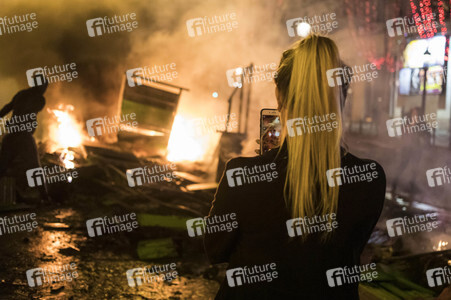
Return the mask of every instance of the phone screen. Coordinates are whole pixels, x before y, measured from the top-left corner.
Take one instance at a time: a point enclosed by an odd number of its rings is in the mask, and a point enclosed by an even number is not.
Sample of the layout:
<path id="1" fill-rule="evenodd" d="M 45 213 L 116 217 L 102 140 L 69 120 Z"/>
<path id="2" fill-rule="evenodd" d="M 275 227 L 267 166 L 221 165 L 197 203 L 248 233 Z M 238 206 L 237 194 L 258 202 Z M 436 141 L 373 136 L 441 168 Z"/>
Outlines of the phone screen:
<path id="1" fill-rule="evenodd" d="M 264 109 L 261 111 L 260 126 L 260 136 L 261 154 L 262 154 L 274 148 L 279 147 L 280 143 L 281 126 L 279 114 L 276 109 Z"/>

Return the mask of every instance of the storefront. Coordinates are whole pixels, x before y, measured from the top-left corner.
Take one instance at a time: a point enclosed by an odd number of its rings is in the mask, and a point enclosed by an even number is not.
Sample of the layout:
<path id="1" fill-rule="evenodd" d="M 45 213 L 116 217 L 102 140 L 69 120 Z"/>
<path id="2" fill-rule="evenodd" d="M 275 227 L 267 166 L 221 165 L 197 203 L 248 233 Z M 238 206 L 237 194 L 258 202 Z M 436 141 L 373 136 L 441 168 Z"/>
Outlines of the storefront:
<path id="1" fill-rule="evenodd" d="M 392 102 L 392 110 L 394 117 L 403 117 L 415 110 L 424 114 L 436 114 L 439 127 L 434 130 L 434 137 L 431 142 L 438 146 L 449 146 L 450 142 L 451 91 L 448 68 L 447 50 L 448 44 L 447 37 L 441 35 L 426 39 L 419 39 L 411 40 L 407 45 L 402 56 L 402 67 L 398 72 L 397 90 Z M 426 84 L 424 84 L 424 76 L 426 73 Z"/>

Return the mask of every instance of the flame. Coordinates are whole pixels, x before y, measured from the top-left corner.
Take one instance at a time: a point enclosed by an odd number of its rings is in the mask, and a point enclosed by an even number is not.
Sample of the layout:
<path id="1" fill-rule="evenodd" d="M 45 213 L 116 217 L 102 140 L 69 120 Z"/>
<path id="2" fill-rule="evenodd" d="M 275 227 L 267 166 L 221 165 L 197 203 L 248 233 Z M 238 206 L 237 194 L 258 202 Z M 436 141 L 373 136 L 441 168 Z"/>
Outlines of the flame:
<path id="1" fill-rule="evenodd" d="M 173 126 L 168 144 L 168 152 L 167 159 L 172 162 L 189 161 L 198 161 L 203 159 L 206 150 L 202 146 L 201 140 L 196 134 L 193 122 L 188 121 L 186 118 L 181 116 L 182 115 L 177 115 L 174 120 Z"/>
<path id="2" fill-rule="evenodd" d="M 64 110 L 56 110 L 58 109 L 49 110 L 53 113 L 57 120 L 57 126 L 51 136 L 62 148 L 75 147 L 79 147 L 82 142 L 82 137 L 79 126 L 75 119 L 68 112 L 74 110 L 73 106 L 67 105 Z"/>
<path id="3" fill-rule="evenodd" d="M 150 136 L 164 136 L 164 134 L 165 133 L 152 130 L 145 129 L 141 128 L 130 127 L 126 129 L 126 130 L 130 132 L 134 132 L 140 134 Z"/>
<path id="4" fill-rule="evenodd" d="M 53 143 L 52 151 L 56 151 L 62 148 L 60 158 L 66 169 L 72 169 L 76 166 L 73 161 L 75 157 L 75 153 L 67 148 L 72 147 L 80 147 L 83 141 L 82 134 L 82 127 L 71 114 L 75 108 L 71 105 L 59 105 L 57 109 L 47 109 L 56 118 L 56 122 L 52 123 L 49 128 L 50 134 L 50 139 Z"/>
<path id="5" fill-rule="evenodd" d="M 438 251 L 442 251 L 447 249 L 448 242 L 440 240 L 437 246 L 433 246 L 433 250 Z"/>
<path id="6" fill-rule="evenodd" d="M 75 157 L 74 152 L 67 149 L 64 149 L 61 154 L 60 157 L 60 159 L 63 163 L 66 169 L 71 169 L 75 168 L 75 165 L 73 161 Z"/>

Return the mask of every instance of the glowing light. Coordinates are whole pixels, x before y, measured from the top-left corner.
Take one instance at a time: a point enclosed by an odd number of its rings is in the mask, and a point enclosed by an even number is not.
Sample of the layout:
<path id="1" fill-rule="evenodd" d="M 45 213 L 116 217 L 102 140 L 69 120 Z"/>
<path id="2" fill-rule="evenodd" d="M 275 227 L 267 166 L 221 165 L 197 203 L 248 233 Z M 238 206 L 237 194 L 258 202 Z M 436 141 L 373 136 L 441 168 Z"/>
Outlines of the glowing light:
<path id="1" fill-rule="evenodd" d="M 445 15 L 444 8 L 442 0 L 438 0 L 437 2 L 438 6 L 439 16 L 439 22 L 441 26 L 441 34 L 446 36 L 447 30 L 445 19 Z"/>
<path id="2" fill-rule="evenodd" d="M 128 130 L 126 131 L 138 133 L 143 135 L 152 136 L 164 136 L 164 133 L 152 130 L 151 130 L 140 128 L 131 127 L 126 129 Z"/>
<path id="3" fill-rule="evenodd" d="M 446 46 L 447 41 L 445 36 L 436 36 L 429 39 L 419 39 L 410 41 L 407 45 L 404 51 L 404 58 L 405 56 L 404 65 L 405 68 L 424 68 L 425 63 L 430 66 L 433 65 L 444 65 L 444 61 Z M 424 55 L 427 49 L 430 55 Z"/>
<path id="4" fill-rule="evenodd" d="M 61 154 L 60 157 L 60 159 L 63 163 L 66 169 L 71 169 L 75 168 L 75 165 L 73 161 L 75 157 L 74 152 L 67 149 L 64 149 Z M 69 181 L 69 177 L 68 176 L 68 181 L 71 182 L 72 180 L 71 176 Z"/>
<path id="5" fill-rule="evenodd" d="M 420 9 L 416 6 L 413 0 L 410 0 L 410 4 L 412 12 L 413 17 L 415 21 L 418 32 L 421 38 L 430 38 L 434 36 L 437 32 L 436 23 L 433 19 L 433 14 L 431 6 L 431 0 L 420 0 L 419 3 Z"/>
<path id="6" fill-rule="evenodd" d="M 217 98 L 218 97 L 218 93 L 217 92 L 213 92 L 212 95 L 213 98 Z"/>
<path id="7" fill-rule="evenodd" d="M 168 144 L 168 152 L 167 159 L 172 162 L 187 161 L 198 161 L 202 159 L 204 154 L 204 150 L 199 140 L 199 137 L 196 138 L 196 130 L 194 127 L 194 123 L 187 120 L 183 117 L 179 115 L 177 115 L 174 120 L 173 126 Z"/>
<path id="8" fill-rule="evenodd" d="M 67 148 L 72 147 L 80 147 L 82 144 L 82 126 L 74 118 L 71 113 L 74 109 L 74 107 L 70 105 L 65 106 L 61 105 L 56 109 L 47 109 L 56 118 L 56 122 L 52 122 L 49 127 L 49 136 L 52 143 L 51 151 L 56 151 L 62 149 L 60 156 L 60 160 L 64 165 L 65 168 L 72 169 L 76 166 L 73 161 L 75 157 L 75 153 Z M 73 178 L 67 179 L 70 183 Z"/>
<path id="9" fill-rule="evenodd" d="M 54 109 L 49 111 L 56 117 L 57 121 L 56 127 L 51 128 L 50 131 L 52 140 L 58 143 L 59 146 L 63 148 L 72 147 L 77 147 L 81 145 L 82 141 L 82 136 L 80 132 L 80 126 L 76 121 L 68 112 L 73 110 L 73 106 L 66 106 L 66 110 L 60 110 Z"/>
<path id="10" fill-rule="evenodd" d="M 437 246 L 433 246 L 433 250 L 438 251 L 442 251 L 447 249 L 448 242 L 440 240 Z"/>
<path id="11" fill-rule="evenodd" d="M 301 22 L 296 26 L 297 34 L 302 37 L 305 37 L 309 35 L 311 31 L 311 25 L 307 23 L 303 22 Z"/>

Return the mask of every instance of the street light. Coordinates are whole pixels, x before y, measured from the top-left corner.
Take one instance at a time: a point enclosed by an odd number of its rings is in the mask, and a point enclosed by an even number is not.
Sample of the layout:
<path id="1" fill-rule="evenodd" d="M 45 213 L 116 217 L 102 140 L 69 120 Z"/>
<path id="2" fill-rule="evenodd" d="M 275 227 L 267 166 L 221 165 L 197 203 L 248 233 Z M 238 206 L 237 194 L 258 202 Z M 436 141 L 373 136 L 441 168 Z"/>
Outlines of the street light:
<path id="1" fill-rule="evenodd" d="M 431 56 L 431 54 L 429 51 L 429 47 L 427 47 L 427 48 L 423 55 L 423 73 L 424 71 L 423 80 L 423 88 L 422 99 L 421 108 L 423 116 L 425 114 L 426 98 L 426 93 L 427 77 L 427 73 L 429 66 L 429 60 Z"/>
<path id="2" fill-rule="evenodd" d="M 303 38 L 308 36 L 310 34 L 311 30 L 311 25 L 305 22 L 302 22 L 298 24 L 296 28 L 297 34 L 298 36 L 303 37 Z"/>

